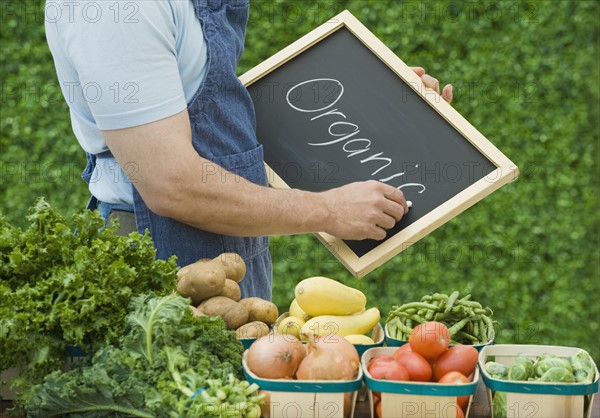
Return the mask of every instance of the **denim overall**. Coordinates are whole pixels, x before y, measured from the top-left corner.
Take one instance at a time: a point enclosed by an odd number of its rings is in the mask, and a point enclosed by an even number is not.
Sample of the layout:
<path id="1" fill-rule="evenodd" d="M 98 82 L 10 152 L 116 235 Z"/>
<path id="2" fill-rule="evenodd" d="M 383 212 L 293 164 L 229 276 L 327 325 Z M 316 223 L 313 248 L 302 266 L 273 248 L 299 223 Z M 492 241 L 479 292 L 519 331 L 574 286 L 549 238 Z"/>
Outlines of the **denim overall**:
<path id="1" fill-rule="evenodd" d="M 244 48 L 245 29 L 249 13 L 249 0 L 190 0 L 194 3 L 195 13 L 202 26 L 208 49 L 207 72 L 203 82 L 188 105 L 194 147 L 201 156 L 254 183 L 267 186 L 267 177 L 263 161 L 263 150 L 256 138 L 254 107 L 249 94 L 236 75 L 236 66 Z M 147 229 L 154 240 L 158 258 L 165 259 L 175 254 L 181 267 L 203 258 L 213 258 L 224 252 L 234 252 L 242 255 L 247 267 L 246 277 L 240 283 L 243 297 L 255 296 L 271 300 L 272 267 L 267 237 L 233 237 L 202 231 L 169 218 L 159 216 L 150 211 L 135 188 L 133 187 L 135 216 L 138 231 L 142 233 Z M 97 156 L 88 156 L 87 174 L 91 172 L 96 157 L 101 158 L 107 156 L 102 154 Z"/>

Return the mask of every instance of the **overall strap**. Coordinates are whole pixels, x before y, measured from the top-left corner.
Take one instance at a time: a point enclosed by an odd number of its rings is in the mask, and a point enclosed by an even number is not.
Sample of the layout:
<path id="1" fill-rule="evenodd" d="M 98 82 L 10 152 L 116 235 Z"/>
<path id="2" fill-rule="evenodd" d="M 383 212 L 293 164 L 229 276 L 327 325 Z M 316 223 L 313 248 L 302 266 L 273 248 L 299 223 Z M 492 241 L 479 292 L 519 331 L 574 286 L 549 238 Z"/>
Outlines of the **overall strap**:
<path id="1" fill-rule="evenodd" d="M 96 159 L 102 159 L 115 158 L 110 150 L 105 151 L 97 154 L 92 154 L 86 152 L 87 162 L 86 166 L 82 174 L 82 177 L 87 184 L 89 184 L 91 180 L 96 164 Z M 98 206 L 98 201 L 96 197 L 92 195 L 86 207 L 86 209 L 94 211 Z"/>

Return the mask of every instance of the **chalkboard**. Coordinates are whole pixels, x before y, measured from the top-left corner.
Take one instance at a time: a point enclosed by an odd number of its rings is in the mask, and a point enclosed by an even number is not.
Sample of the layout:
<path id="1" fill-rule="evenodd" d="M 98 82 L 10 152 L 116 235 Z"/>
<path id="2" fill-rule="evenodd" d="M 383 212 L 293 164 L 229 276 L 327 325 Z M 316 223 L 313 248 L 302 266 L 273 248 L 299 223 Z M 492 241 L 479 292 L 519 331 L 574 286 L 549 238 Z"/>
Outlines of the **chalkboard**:
<path id="1" fill-rule="evenodd" d="M 343 241 L 322 233 L 317 235 L 355 276 L 361 277 L 518 175 L 516 166 L 463 118 L 434 91 L 424 87 L 418 77 L 355 18 L 346 10 L 241 77 L 254 101 L 257 120 L 257 135 L 264 148 L 271 186 L 290 187 L 313 191 L 322 191 L 357 181 L 378 180 L 401 189 L 413 206 L 409 212 L 387 235 L 384 240 Z"/>

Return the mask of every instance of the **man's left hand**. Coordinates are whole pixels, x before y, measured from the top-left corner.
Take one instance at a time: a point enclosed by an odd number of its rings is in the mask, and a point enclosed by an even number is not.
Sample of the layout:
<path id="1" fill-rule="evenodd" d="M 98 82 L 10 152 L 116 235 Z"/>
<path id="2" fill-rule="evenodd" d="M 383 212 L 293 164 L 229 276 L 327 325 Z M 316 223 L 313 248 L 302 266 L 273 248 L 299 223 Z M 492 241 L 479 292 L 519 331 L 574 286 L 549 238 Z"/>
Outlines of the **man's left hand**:
<path id="1" fill-rule="evenodd" d="M 427 74 L 424 68 L 420 67 L 411 67 L 412 70 L 419 76 L 426 87 L 434 90 L 443 97 L 443 99 L 449 103 L 451 103 L 453 97 L 452 88 L 451 84 L 446 85 L 440 93 L 440 86 L 439 81 L 435 78 Z"/>

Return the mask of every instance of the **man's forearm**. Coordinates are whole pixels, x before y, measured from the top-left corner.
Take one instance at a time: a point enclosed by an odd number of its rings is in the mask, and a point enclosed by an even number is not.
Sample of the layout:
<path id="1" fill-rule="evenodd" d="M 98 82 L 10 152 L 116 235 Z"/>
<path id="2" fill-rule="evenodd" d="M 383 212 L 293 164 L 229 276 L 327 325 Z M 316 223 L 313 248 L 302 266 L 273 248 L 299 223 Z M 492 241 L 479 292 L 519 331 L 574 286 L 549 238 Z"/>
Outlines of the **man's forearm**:
<path id="1" fill-rule="evenodd" d="M 189 174 L 185 176 L 187 180 L 170 193 L 172 204 L 163 211 L 165 215 L 206 231 L 236 236 L 281 235 L 321 231 L 325 230 L 330 215 L 323 195 L 294 189 L 278 190 L 254 184 L 203 158 L 200 164 L 187 168 Z"/>

